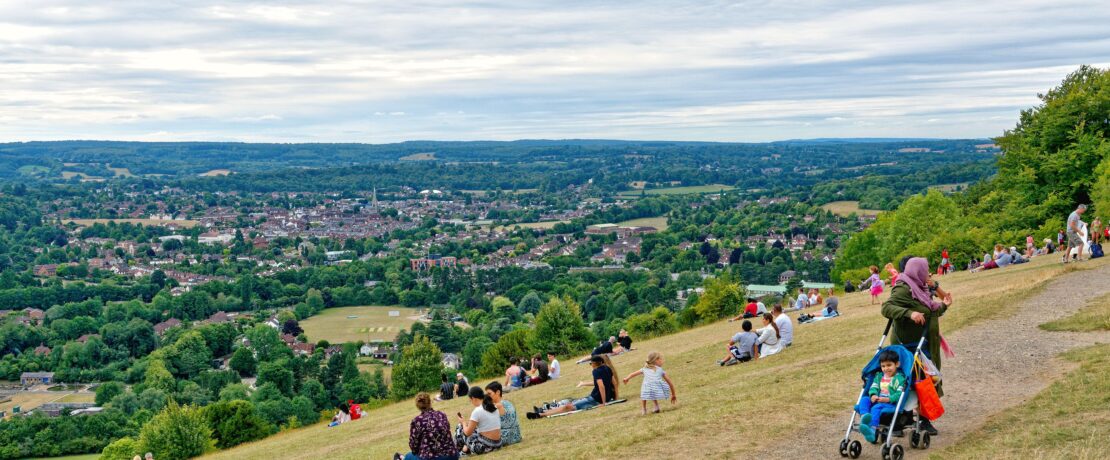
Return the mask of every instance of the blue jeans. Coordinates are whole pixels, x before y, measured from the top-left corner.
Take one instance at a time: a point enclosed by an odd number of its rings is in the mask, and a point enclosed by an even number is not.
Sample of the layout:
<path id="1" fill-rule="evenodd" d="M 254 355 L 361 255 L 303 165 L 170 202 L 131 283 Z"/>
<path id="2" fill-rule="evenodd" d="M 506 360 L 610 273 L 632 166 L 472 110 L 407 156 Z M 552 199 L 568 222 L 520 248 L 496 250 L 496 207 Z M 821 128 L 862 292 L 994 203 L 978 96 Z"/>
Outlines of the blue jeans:
<path id="1" fill-rule="evenodd" d="M 587 409 L 598 406 L 600 404 L 590 396 L 576 400 L 571 403 L 576 410 L 582 410 Z"/>
<path id="2" fill-rule="evenodd" d="M 874 427 L 879 425 L 879 419 L 883 413 L 894 413 L 896 407 L 894 404 L 886 403 L 876 403 L 872 404 L 869 397 L 865 397 L 861 402 L 859 409 L 860 414 L 870 413 L 871 415 L 870 426 Z"/>

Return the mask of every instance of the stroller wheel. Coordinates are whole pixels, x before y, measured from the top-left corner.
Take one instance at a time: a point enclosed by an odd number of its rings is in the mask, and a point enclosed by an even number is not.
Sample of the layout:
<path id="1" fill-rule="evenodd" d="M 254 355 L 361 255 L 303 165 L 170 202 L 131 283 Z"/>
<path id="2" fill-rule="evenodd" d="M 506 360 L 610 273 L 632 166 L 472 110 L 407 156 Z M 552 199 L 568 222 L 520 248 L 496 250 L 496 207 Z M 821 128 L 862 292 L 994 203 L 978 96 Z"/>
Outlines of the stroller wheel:
<path id="1" fill-rule="evenodd" d="M 900 444 L 894 444 L 890 452 L 890 460 L 903 460 L 904 456 L 904 450 Z"/>
<path id="2" fill-rule="evenodd" d="M 927 432 L 923 434 L 921 442 L 921 449 L 928 449 L 930 445 L 931 439 L 931 435 Z"/>
<path id="3" fill-rule="evenodd" d="M 849 441 L 846 439 L 840 441 L 839 448 L 839 454 L 843 457 L 848 457 L 848 451 Z"/>
<path id="4" fill-rule="evenodd" d="M 890 460 L 890 448 L 889 446 L 884 444 L 881 448 L 881 456 L 882 460 Z"/>
<path id="5" fill-rule="evenodd" d="M 919 448 L 921 444 L 920 442 L 921 438 L 921 434 L 916 430 L 911 433 L 910 440 L 910 444 L 912 448 Z"/>
<path id="6" fill-rule="evenodd" d="M 848 450 L 849 457 L 853 459 L 859 458 L 862 451 L 862 447 L 861 443 L 857 440 L 853 440 L 849 445 Z"/>

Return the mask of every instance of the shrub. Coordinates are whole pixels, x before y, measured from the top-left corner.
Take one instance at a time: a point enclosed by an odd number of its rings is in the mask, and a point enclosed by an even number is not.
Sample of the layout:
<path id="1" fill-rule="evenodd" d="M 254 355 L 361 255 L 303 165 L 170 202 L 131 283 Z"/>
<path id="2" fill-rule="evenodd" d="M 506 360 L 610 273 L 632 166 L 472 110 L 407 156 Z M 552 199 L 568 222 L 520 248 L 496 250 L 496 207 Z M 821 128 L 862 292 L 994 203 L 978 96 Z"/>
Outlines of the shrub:
<path id="1" fill-rule="evenodd" d="M 648 338 L 673 333 L 679 329 L 678 321 L 675 314 L 665 307 L 659 306 L 648 313 L 633 315 L 626 319 L 625 326 L 626 330 L 633 336 L 639 339 Z"/>
<path id="2" fill-rule="evenodd" d="M 153 453 L 155 458 L 162 460 L 183 460 L 201 455 L 215 449 L 215 443 L 212 437 L 212 429 L 199 409 L 189 406 L 181 406 L 172 402 L 143 426 L 139 439 L 140 450 Z"/>

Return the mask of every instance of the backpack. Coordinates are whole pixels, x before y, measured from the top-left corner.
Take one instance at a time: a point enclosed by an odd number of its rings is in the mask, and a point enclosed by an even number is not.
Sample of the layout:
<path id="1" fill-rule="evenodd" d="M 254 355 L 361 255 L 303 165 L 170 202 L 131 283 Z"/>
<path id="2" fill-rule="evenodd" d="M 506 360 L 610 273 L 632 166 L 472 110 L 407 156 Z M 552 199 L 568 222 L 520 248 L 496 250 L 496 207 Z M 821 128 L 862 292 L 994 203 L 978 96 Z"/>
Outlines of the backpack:
<path id="1" fill-rule="evenodd" d="M 1103 250 L 1101 244 L 1090 244 L 1090 258 L 1099 258 L 1104 256 Z"/>

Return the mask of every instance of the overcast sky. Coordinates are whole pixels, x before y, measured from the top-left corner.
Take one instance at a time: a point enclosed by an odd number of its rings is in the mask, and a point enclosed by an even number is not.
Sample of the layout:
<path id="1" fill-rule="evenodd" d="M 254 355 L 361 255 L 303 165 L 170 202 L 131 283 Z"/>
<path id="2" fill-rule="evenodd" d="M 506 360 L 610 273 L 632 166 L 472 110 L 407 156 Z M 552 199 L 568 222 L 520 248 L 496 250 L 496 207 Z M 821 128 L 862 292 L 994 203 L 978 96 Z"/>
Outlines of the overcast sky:
<path id="1" fill-rule="evenodd" d="M 1089 1 L 937 1 L 926 5 L 894 1 L 574 1 L 435 1 L 221 2 L 0 0 L 0 141 L 76 139 L 277 141 L 282 142 L 389 142 L 419 139 L 452 140 L 546 138 L 581 138 L 755 141 L 823 137 L 989 137 L 1013 126 L 1020 111 L 1082 63 L 1110 67 L 1110 7 Z"/>

